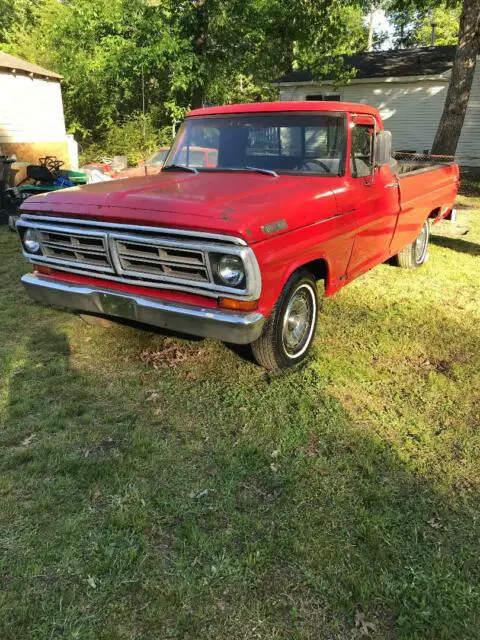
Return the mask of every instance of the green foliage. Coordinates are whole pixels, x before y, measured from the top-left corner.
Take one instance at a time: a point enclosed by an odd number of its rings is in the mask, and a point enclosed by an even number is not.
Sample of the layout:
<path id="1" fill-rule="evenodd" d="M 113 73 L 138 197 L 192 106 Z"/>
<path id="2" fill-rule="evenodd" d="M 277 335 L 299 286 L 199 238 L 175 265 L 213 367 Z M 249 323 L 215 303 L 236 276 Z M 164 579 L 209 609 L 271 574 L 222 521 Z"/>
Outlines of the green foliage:
<path id="1" fill-rule="evenodd" d="M 133 122 L 145 103 L 146 117 L 157 127 L 167 126 L 181 119 L 188 108 L 206 103 L 244 102 L 275 98 L 270 82 L 296 66 L 313 66 L 319 73 L 328 68 L 340 76 L 343 72 L 336 58 L 338 54 L 364 48 L 366 36 L 362 11 L 357 2 L 305 0 L 286 2 L 282 0 L 97 0 L 36 0 L 32 3 L 21 0 L 12 7 L 4 0 L 0 0 L 0 9 L 5 18 L 1 33 L 2 46 L 15 54 L 58 71 L 64 76 L 63 89 L 66 118 L 69 129 L 83 143 L 102 145 L 107 142 L 107 131 L 114 130 L 121 137 L 117 124 L 122 122 L 121 132 L 129 131 L 134 141 L 133 129 L 125 123 Z M 126 147 L 115 136 L 115 145 Z"/>
<path id="2" fill-rule="evenodd" d="M 81 164 L 97 160 L 103 157 L 112 157 L 116 155 L 127 155 L 129 165 L 136 166 L 140 160 L 145 159 L 161 146 L 170 146 L 172 138 L 172 127 L 165 127 L 159 128 L 151 114 L 136 113 L 123 122 L 109 127 L 104 138 L 85 145 L 82 151 L 81 158 Z"/>
<path id="3" fill-rule="evenodd" d="M 152 153 L 160 144 L 158 130 L 154 125 L 151 118 L 142 114 L 136 114 L 120 125 L 111 126 L 107 132 L 105 139 L 105 145 L 106 155 L 110 156 L 117 155 L 127 155 L 129 164 L 136 165 L 140 159 L 144 158 Z"/>
<path id="4" fill-rule="evenodd" d="M 397 46 L 409 47 L 416 46 L 431 46 L 432 22 L 436 23 L 435 34 L 435 45 L 453 45 L 458 43 L 459 24 L 462 5 L 461 0 L 444 0 L 440 2 L 433 0 L 387 0 L 386 5 L 387 13 L 395 28 L 395 39 Z"/>
<path id="5" fill-rule="evenodd" d="M 56 67 L 60 70 L 55 49 L 55 35 L 56 25 L 60 24 L 67 11 L 66 5 L 56 0 L 20 0 L 19 4 L 11 2 L 10 19 L 6 21 L 7 26 L 2 35 L 2 49 L 26 59 L 50 67 Z M 8 5 L 9 0 L 0 0 L 0 2 L 4 2 Z"/>
<path id="6" fill-rule="evenodd" d="M 44 0 L 14 0 L 0 0 L 0 49 L 2 48 L 2 44 L 12 31 L 20 26 L 27 29 L 34 24 L 35 20 L 37 7 L 43 5 Z"/>
<path id="7" fill-rule="evenodd" d="M 412 39 L 415 44 L 419 46 L 428 46 L 431 44 L 432 22 L 435 23 L 435 45 L 456 45 L 458 41 L 458 37 L 461 6 L 452 7 L 448 7 L 446 1 L 440 6 L 435 7 L 428 16 L 421 17 L 419 21 L 414 26 L 412 33 Z"/>
<path id="8" fill-rule="evenodd" d="M 141 0 L 128 1 L 124 0 L 78 0 L 61 3 L 56 0 L 43 0 L 42 7 L 38 9 L 34 23 L 27 28 L 18 24 L 9 35 L 8 46 L 14 53 L 58 70 L 64 77 L 63 88 L 66 116 L 70 130 L 78 134 L 81 139 L 97 141 L 115 124 L 142 110 L 142 84 L 145 92 L 147 110 L 157 109 L 171 94 L 168 65 L 175 52 L 176 43 L 168 30 L 163 6 L 151 7 Z"/>

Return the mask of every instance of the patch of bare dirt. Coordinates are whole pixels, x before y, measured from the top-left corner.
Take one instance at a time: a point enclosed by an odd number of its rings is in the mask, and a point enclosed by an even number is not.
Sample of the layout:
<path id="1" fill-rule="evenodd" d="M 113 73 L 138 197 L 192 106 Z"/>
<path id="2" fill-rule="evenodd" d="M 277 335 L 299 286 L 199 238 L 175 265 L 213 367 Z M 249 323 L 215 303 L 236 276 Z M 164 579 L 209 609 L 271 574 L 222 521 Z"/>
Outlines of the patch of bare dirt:
<path id="1" fill-rule="evenodd" d="M 145 349 L 140 354 L 140 359 L 143 363 L 151 365 L 155 369 L 173 367 L 184 364 L 190 364 L 201 361 L 206 357 L 208 350 L 206 347 L 202 346 L 182 344 L 171 338 L 166 338 L 161 349 Z"/>
<path id="2" fill-rule="evenodd" d="M 439 359 L 431 357 L 423 356 L 416 357 L 412 356 L 407 356 L 405 359 L 406 364 L 410 367 L 414 368 L 420 372 L 427 374 L 430 372 L 440 373 L 448 377 L 454 377 L 453 370 L 453 365 L 457 362 L 462 362 L 461 358 L 452 358 L 451 360 L 443 359 Z"/>
<path id="3" fill-rule="evenodd" d="M 475 430 L 480 429 L 480 400 L 474 401 L 471 409 L 469 422 L 468 422 L 470 429 Z"/>
<path id="4" fill-rule="evenodd" d="M 95 458 L 104 457 L 117 454 L 118 450 L 116 446 L 116 442 L 110 437 L 106 437 L 102 442 L 92 444 L 83 450 L 83 454 L 85 458 Z"/>

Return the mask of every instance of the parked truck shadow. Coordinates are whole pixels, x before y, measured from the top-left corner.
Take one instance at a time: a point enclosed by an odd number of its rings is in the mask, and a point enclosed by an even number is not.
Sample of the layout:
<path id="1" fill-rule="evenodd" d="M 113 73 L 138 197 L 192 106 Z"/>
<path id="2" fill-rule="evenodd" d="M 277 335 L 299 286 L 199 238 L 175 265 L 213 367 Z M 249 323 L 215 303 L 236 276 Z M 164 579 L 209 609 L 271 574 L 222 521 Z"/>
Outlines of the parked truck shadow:
<path id="1" fill-rule="evenodd" d="M 430 242 L 435 245 L 450 249 L 461 253 L 465 253 L 476 256 L 480 255 L 480 244 L 471 242 L 462 238 L 454 238 L 437 235 L 430 235 Z"/>

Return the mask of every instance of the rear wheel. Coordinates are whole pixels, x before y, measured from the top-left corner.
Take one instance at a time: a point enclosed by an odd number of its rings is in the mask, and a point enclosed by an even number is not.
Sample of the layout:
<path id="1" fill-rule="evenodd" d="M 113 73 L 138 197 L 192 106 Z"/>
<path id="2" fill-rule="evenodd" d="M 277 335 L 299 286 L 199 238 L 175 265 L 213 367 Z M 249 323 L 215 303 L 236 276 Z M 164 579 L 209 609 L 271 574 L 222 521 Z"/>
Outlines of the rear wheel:
<path id="1" fill-rule="evenodd" d="M 266 322 L 261 336 L 251 346 L 254 357 L 259 364 L 269 370 L 274 370 L 293 366 L 307 357 L 315 332 L 318 308 L 317 286 L 314 277 L 309 271 L 302 269 L 292 275 L 287 282 L 271 314 Z"/>
<path id="2" fill-rule="evenodd" d="M 428 247 L 430 230 L 428 219 L 424 224 L 418 237 L 411 243 L 402 249 L 395 257 L 397 265 L 403 268 L 417 268 L 426 262 L 428 258 Z"/>

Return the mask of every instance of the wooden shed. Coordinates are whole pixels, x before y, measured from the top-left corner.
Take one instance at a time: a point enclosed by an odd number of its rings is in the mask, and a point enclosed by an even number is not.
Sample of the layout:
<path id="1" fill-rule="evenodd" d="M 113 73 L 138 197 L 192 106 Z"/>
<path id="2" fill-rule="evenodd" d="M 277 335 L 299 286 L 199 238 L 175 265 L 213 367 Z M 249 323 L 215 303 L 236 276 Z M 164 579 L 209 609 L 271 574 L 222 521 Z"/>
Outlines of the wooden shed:
<path id="1" fill-rule="evenodd" d="M 71 145 L 66 133 L 60 80 L 63 78 L 58 74 L 4 52 L 0 52 L 0 153 L 10 156 L 14 154 L 19 162 L 27 162 L 37 164 L 40 156 L 53 155 L 65 162 L 67 167 L 72 166 L 70 149 Z"/>

